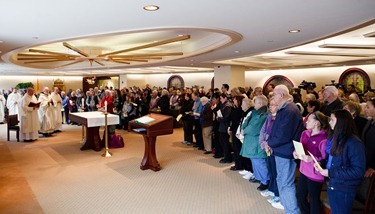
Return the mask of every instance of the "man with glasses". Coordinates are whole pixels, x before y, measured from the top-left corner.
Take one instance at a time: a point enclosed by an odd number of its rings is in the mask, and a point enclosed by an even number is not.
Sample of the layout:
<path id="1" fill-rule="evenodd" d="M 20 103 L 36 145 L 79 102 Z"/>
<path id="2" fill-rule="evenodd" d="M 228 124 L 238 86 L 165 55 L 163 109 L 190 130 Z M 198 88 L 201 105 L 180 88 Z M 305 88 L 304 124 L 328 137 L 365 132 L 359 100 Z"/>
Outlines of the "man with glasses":
<path id="1" fill-rule="evenodd" d="M 296 197 L 296 190 L 294 182 L 295 178 L 296 166 L 293 155 L 294 148 L 293 144 L 293 140 L 299 141 L 303 128 L 302 117 L 298 108 L 293 101 L 288 89 L 285 85 L 279 85 L 275 87 L 273 98 L 278 107 L 277 114 L 268 140 L 268 144 L 272 151 L 275 157 L 277 176 L 276 180 L 280 195 L 281 205 L 280 202 L 271 204 L 273 207 L 281 209 L 284 207 L 286 213 L 293 213 L 298 214 L 299 210 Z"/>

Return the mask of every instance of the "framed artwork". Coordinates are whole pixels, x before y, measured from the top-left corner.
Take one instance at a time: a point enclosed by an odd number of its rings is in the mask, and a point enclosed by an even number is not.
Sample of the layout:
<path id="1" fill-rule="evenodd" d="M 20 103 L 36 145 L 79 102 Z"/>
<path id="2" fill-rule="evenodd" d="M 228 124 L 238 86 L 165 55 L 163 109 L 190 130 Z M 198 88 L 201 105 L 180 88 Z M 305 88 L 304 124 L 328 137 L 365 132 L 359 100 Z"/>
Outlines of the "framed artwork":
<path id="1" fill-rule="evenodd" d="M 211 82 L 211 89 L 214 89 L 214 77 L 212 77 Z"/>
<path id="2" fill-rule="evenodd" d="M 179 88 L 184 88 L 184 82 L 183 78 L 179 75 L 173 75 L 168 79 L 167 83 L 168 89 L 172 87 L 174 87 L 178 89 Z"/>
<path id="3" fill-rule="evenodd" d="M 294 88 L 294 84 L 286 77 L 281 75 L 275 75 L 271 77 L 264 83 L 263 88 L 263 94 L 268 95 L 268 86 L 269 84 L 273 84 L 275 86 L 282 84 L 286 85 L 289 89 L 290 89 Z"/>
<path id="4" fill-rule="evenodd" d="M 348 85 L 352 84 L 354 85 L 358 93 L 363 93 L 369 89 L 371 85 L 370 79 L 367 73 L 361 69 L 359 68 L 349 68 L 342 73 L 339 79 L 339 83 L 345 86 L 345 89 Z"/>

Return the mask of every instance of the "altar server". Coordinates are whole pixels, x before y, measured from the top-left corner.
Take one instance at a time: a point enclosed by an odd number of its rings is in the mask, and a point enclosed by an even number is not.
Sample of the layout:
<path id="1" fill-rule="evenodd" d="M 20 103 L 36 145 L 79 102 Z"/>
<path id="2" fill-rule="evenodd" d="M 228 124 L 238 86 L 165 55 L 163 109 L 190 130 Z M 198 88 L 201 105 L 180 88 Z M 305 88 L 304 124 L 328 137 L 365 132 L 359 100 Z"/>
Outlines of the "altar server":
<path id="1" fill-rule="evenodd" d="M 40 125 L 38 117 L 38 110 L 39 106 L 29 107 L 30 103 L 37 103 L 37 99 L 34 95 L 34 89 L 30 88 L 28 88 L 26 93 L 21 100 L 20 106 L 20 110 L 19 115 L 20 113 L 21 140 L 23 140 L 26 142 L 30 142 L 38 139 L 38 131 L 40 127 Z"/>
<path id="2" fill-rule="evenodd" d="M 52 92 L 50 96 L 53 102 L 52 110 L 54 115 L 55 121 L 55 132 L 61 132 L 62 128 L 62 116 L 61 112 L 62 108 L 62 99 L 59 93 L 59 89 L 58 87 L 54 87 L 54 91 Z"/>
<path id="3" fill-rule="evenodd" d="M 6 107 L 7 106 L 9 113 L 9 115 L 15 115 L 19 115 L 19 110 L 20 106 L 19 104 L 22 98 L 20 94 L 18 93 L 16 88 L 15 87 L 10 95 L 8 95 L 7 103 Z M 20 119 L 20 117 L 18 116 L 19 121 Z"/>
<path id="4" fill-rule="evenodd" d="M 0 124 L 3 124 L 4 123 L 5 115 L 5 108 L 6 100 L 4 96 L 3 96 L 1 92 L 0 93 Z"/>
<path id="5" fill-rule="evenodd" d="M 42 133 L 45 136 L 49 136 L 54 132 L 55 128 L 55 121 L 53 107 L 53 101 L 50 96 L 49 93 L 49 88 L 45 87 L 39 97 L 38 102 L 40 102 L 40 107 L 38 111 L 39 118 L 40 124 L 40 131 L 38 132 Z"/>

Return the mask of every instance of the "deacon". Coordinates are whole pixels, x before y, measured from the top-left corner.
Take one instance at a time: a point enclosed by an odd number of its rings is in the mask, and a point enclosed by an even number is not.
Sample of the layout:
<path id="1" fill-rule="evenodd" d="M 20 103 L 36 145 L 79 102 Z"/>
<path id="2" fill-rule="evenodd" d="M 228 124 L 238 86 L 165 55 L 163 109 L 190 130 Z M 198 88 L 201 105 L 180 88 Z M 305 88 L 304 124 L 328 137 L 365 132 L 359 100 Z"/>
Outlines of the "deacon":
<path id="1" fill-rule="evenodd" d="M 39 97 L 38 102 L 40 102 L 40 107 L 38 111 L 39 118 L 40 124 L 40 128 L 39 133 L 40 133 L 47 137 L 47 136 L 51 136 L 55 129 L 55 124 L 53 100 L 51 98 L 49 94 L 49 88 L 45 87 Z"/>
<path id="2" fill-rule="evenodd" d="M 20 114 L 21 139 L 25 142 L 30 142 L 34 141 L 38 139 L 38 133 L 40 126 L 39 120 L 38 117 L 38 111 L 39 105 L 30 105 L 33 104 L 37 104 L 37 100 L 35 96 L 34 95 L 34 89 L 30 88 L 28 88 L 26 93 L 21 100 L 20 106 L 20 110 L 19 114 Z"/>
<path id="3" fill-rule="evenodd" d="M 59 93 L 59 91 L 58 87 L 54 87 L 54 91 L 52 92 L 50 96 L 53 102 L 53 106 L 52 107 L 55 120 L 55 132 L 61 132 L 62 128 L 62 113 L 61 115 L 62 107 L 62 99 Z"/>
<path id="4" fill-rule="evenodd" d="M 22 98 L 22 96 L 18 93 L 16 88 L 15 87 L 10 95 L 8 95 L 7 103 L 7 107 L 9 112 L 9 115 L 18 115 L 18 120 L 20 120 L 19 112 L 19 108 L 20 108 L 19 104 Z"/>

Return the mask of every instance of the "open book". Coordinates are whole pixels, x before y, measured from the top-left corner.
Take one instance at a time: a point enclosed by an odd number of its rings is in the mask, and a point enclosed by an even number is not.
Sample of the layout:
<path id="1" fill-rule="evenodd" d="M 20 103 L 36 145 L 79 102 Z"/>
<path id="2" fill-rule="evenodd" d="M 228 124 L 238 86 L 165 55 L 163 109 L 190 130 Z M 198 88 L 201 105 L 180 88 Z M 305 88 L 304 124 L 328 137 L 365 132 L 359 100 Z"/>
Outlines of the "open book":
<path id="1" fill-rule="evenodd" d="M 147 124 L 152 122 L 156 120 L 155 119 L 148 116 L 144 116 L 140 118 L 134 120 L 135 123 Z"/>
<path id="2" fill-rule="evenodd" d="M 40 102 L 34 103 L 35 102 L 30 102 L 28 106 L 29 107 L 39 107 L 40 106 Z"/>

